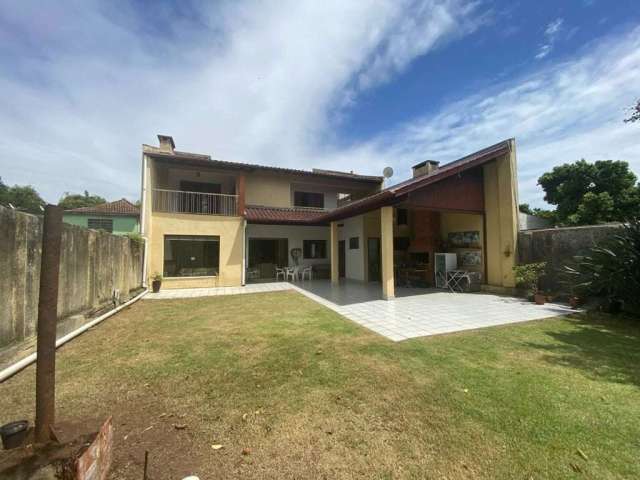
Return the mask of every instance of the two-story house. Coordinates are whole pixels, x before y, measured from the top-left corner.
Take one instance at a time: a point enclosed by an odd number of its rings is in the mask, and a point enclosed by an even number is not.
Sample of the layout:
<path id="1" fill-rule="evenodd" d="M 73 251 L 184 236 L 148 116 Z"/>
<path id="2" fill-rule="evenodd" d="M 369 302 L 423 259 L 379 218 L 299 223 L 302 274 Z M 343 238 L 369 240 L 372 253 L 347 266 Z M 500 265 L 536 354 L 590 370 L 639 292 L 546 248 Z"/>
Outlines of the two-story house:
<path id="1" fill-rule="evenodd" d="M 517 188 L 514 140 L 507 140 L 442 166 L 431 160 L 414 166 L 413 178 L 386 188 L 381 177 L 318 169 L 300 170 L 216 160 L 207 155 L 177 151 L 172 137 L 159 135 L 159 147 L 142 145 L 142 234 L 147 243 L 145 263 L 146 279 L 158 273 L 164 275 L 163 288 L 183 288 L 243 285 L 248 282 L 275 279 L 277 267 L 293 266 L 312 267 L 314 278 L 338 283 L 341 277 L 360 282 L 380 282 L 383 298 L 393 298 L 395 285 L 434 286 L 437 282 L 436 253 L 451 253 L 457 269 L 475 273 L 479 283 L 496 288 L 513 287 L 517 226 Z"/>

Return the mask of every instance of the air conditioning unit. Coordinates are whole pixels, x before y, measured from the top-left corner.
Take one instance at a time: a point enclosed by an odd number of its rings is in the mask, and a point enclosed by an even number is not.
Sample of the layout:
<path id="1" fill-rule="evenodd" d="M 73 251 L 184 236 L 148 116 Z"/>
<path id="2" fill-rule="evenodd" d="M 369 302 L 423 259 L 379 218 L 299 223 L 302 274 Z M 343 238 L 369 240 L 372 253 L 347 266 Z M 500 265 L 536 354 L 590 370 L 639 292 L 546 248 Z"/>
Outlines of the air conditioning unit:
<path id="1" fill-rule="evenodd" d="M 434 271 L 436 288 L 446 288 L 447 272 L 457 269 L 457 255 L 454 253 L 434 253 Z"/>

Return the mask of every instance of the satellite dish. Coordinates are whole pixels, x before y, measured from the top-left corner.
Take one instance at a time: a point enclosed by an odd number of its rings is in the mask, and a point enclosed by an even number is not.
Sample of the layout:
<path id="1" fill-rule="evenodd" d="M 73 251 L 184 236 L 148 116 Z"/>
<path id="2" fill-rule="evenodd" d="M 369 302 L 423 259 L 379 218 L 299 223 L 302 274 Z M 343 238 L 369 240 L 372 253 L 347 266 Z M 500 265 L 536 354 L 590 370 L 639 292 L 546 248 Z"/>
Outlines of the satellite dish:
<path id="1" fill-rule="evenodd" d="M 392 168 L 388 166 L 383 169 L 383 174 L 384 178 L 388 178 L 392 177 L 394 172 Z"/>

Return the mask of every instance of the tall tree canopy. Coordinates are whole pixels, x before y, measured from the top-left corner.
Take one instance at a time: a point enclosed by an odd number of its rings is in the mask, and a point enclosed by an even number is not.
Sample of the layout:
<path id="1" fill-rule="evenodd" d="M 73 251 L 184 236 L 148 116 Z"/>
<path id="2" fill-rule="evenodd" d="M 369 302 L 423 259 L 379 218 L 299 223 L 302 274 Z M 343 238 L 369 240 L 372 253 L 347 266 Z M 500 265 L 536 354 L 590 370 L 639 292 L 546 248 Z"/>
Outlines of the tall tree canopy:
<path id="1" fill-rule="evenodd" d="M 84 190 L 84 194 L 71 194 L 67 191 L 60 200 L 58 205 L 62 207 L 66 210 L 83 207 L 93 206 L 101 204 L 106 203 L 106 201 L 103 197 L 96 195 L 90 195 L 88 191 Z"/>
<path id="2" fill-rule="evenodd" d="M 23 211 L 34 214 L 42 214 L 42 208 L 45 204 L 45 202 L 40 196 L 36 190 L 31 186 L 23 186 L 15 185 L 11 187 L 4 184 L 0 177 L 0 204 L 7 206 L 10 204 L 17 209 Z"/>
<path id="3" fill-rule="evenodd" d="M 629 169 L 628 163 L 623 161 L 604 160 L 591 163 L 583 160 L 555 167 L 552 171 L 544 174 L 539 178 L 538 182 L 545 192 L 545 201 L 556 206 L 557 221 L 564 224 L 577 225 L 592 224 L 613 221 L 622 221 L 634 216 L 640 207 L 640 187 L 636 183 L 637 178 Z"/>

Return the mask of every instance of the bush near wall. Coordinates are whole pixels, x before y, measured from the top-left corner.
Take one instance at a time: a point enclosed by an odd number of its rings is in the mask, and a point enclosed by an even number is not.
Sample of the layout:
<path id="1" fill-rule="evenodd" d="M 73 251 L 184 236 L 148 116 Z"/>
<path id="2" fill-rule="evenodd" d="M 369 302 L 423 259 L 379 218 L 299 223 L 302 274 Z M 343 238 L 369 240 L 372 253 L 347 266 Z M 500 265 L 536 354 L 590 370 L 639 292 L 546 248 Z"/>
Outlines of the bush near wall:
<path id="1" fill-rule="evenodd" d="M 547 266 L 545 274 L 540 281 L 540 288 L 544 291 L 569 295 L 570 293 L 564 280 L 562 273 L 567 265 L 575 266 L 575 257 L 587 255 L 590 249 L 606 239 L 611 237 L 620 231 L 621 224 L 612 224 L 588 226 L 553 228 L 518 232 L 518 264 L 522 265 L 527 264 L 545 262 Z"/>

